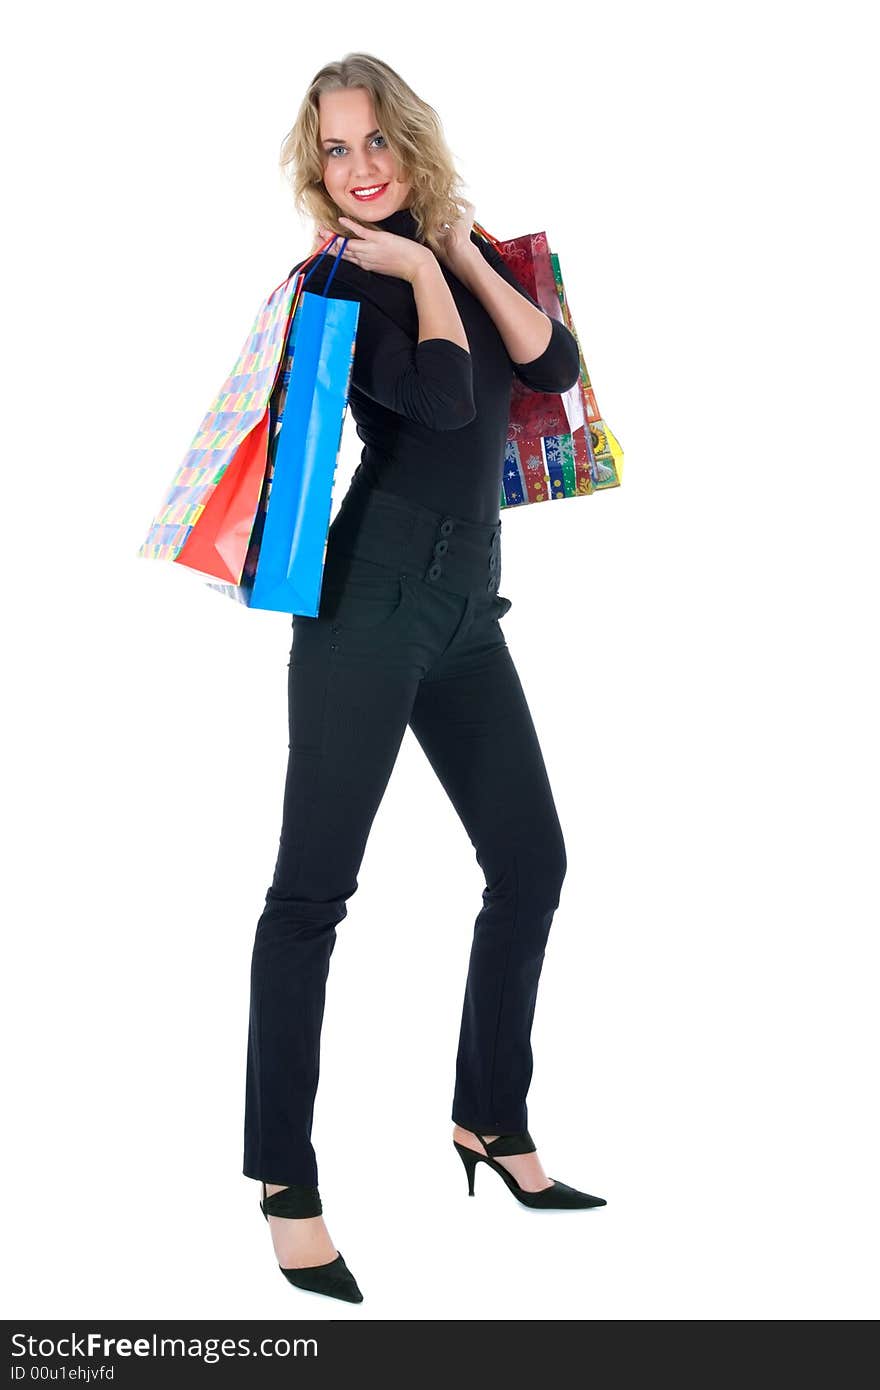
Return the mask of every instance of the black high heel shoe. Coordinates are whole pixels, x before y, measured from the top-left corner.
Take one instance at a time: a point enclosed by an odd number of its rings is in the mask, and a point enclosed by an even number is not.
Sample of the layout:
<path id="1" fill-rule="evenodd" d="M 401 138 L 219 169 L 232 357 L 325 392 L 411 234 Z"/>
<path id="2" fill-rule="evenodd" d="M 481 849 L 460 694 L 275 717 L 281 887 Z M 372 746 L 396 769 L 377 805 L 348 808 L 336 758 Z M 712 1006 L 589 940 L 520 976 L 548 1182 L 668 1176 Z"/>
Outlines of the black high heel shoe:
<path id="1" fill-rule="evenodd" d="M 488 1143 L 481 1134 L 471 1130 L 487 1150 L 484 1155 L 453 1140 L 467 1172 L 470 1195 L 474 1195 L 474 1179 L 476 1164 L 484 1162 L 501 1176 L 512 1193 L 525 1206 L 540 1209 L 576 1209 L 607 1205 L 606 1199 L 582 1192 L 558 1180 L 552 1180 L 553 1186 L 533 1192 L 522 1189 L 511 1173 L 491 1155 L 509 1156 L 536 1151 L 536 1146 L 528 1132 L 510 1135 L 500 1135 Z"/>
<path id="2" fill-rule="evenodd" d="M 333 1260 L 319 1265 L 294 1268 L 279 1267 L 287 1280 L 298 1288 L 355 1303 L 363 1302 L 363 1295 L 339 1251 Z M 268 1223 L 269 1215 L 288 1218 L 304 1218 L 322 1215 L 323 1208 L 317 1187 L 293 1184 L 269 1196 L 266 1195 L 266 1183 L 262 1182 L 263 1198 L 259 1204 Z"/>

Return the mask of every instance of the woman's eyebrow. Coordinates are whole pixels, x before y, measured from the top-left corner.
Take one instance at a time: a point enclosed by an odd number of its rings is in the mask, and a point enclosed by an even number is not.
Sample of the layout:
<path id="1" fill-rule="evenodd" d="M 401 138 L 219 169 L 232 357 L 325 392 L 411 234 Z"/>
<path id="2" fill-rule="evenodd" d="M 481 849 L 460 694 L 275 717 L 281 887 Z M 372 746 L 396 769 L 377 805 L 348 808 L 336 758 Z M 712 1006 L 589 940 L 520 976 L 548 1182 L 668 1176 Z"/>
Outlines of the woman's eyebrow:
<path id="1" fill-rule="evenodd" d="M 329 137 L 323 137 L 321 143 L 324 144 L 328 143 L 335 144 L 345 144 L 346 142 L 341 139 Z M 369 139 L 381 132 L 377 129 L 368 133 L 364 138 Z"/>

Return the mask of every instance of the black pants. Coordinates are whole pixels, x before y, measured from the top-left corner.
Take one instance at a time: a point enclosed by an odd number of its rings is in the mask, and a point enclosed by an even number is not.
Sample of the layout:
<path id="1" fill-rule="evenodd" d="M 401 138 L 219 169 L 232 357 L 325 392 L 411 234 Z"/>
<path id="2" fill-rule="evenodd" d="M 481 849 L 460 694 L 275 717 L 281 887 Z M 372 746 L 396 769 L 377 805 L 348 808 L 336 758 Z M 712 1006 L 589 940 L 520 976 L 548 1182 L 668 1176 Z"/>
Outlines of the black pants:
<path id="1" fill-rule="evenodd" d="M 317 1166 L 311 1136 L 327 975 L 338 923 L 346 916 L 371 828 L 408 725 L 422 747 L 468 833 L 486 882 L 475 926 L 463 1007 L 451 1119 L 466 1128 L 495 1134 L 527 1129 L 526 1099 L 533 1067 L 530 1037 L 545 947 L 567 865 L 563 837 L 530 711 L 498 620 L 511 605 L 499 592 L 501 523 L 480 525 L 432 511 L 364 483 L 358 471 L 330 529 L 318 617 L 294 616 L 289 676 L 289 755 L 279 853 L 253 948 L 248 1041 L 243 1174 L 277 1184 L 317 1184 Z"/>

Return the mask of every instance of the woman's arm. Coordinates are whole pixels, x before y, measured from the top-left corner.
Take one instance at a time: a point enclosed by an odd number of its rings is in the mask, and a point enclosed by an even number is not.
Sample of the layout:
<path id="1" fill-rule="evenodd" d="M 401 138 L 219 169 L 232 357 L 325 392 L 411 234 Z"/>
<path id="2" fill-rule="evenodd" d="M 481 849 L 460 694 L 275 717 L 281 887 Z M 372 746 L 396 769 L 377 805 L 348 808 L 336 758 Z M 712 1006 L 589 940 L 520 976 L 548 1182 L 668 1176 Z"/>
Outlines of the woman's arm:
<path id="1" fill-rule="evenodd" d="M 462 245 L 451 268 L 466 287 L 481 303 L 494 322 L 503 340 L 517 377 L 534 390 L 561 394 L 574 386 L 579 376 L 580 362 L 577 341 L 564 323 L 547 315 L 517 281 L 496 249 L 472 233 L 471 238 Z"/>
<path id="2" fill-rule="evenodd" d="M 353 263 L 341 258 L 329 289 L 330 296 L 360 303 L 350 385 L 375 403 L 435 430 L 455 430 L 473 421 L 476 413 L 473 392 L 472 360 L 469 350 L 440 331 L 447 325 L 434 315 L 434 287 L 428 279 L 413 287 L 419 307 L 420 337 L 415 343 L 382 308 L 382 279 L 375 280 Z M 316 267 L 305 288 L 319 295 L 323 290 L 332 264 L 329 254 Z M 430 301 L 423 319 L 420 299 Z M 452 296 L 444 280 L 445 294 Z M 300 268 L 293 266 L 291 276 Z"/>
<path id="3" fill-rule="evenodd" d="M 403 278 L 412 286 L 419 319 L 419 342 L 435 339 L 447 340 L 469 352 L 469 344 L 454 299 L 432 250 L 412 239 L 342 216 L 339 220 L 351 236 L 340 256 L 343 263 L 352 263 L 360 270 Z"/>
<path id="4" fill-rule="evenodd" d="M 447 339 L 469 352 L 469 343 L 456 305 L 451 292 L 433 252 L 429 251 L 423 263 L 411 281 L 419 319 L 419 342 L 435 338 Z"/>

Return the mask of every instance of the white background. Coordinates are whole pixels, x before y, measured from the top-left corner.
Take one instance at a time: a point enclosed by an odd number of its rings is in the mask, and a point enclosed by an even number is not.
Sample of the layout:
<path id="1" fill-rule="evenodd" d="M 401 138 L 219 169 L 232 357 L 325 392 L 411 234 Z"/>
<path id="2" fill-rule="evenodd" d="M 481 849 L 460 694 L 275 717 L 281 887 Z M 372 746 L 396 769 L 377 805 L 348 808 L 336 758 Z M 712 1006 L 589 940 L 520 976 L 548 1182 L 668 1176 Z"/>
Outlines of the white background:
<path id="1" fill-rule="evenodd" d="M 4 77 L 5 635 L 5 1043 L 9 1126 L 3 1159 L 5 1316 L 37 1318 L 700 1319 L 876 1317 L 877 1214 L 877 359 L 876 84 L 862 4 L 637 4 L 499 7 L 335 4 L 325 11 L 255 0 L 250 4 L 46 5 L 10 20 Z M 499 238 L 545 228 L 557 252 L 600 406 L 627 453 L 620 490 L 503 515 L 504 629 L 534 713 L 566 836 L 570 865 L 547 951 L 535 1022 L 529 1125 L 549 1175 L 608 1198 L 605 1209 L 532 1214 L 482 1165 L 473 1201 L 450 1137 L 454 1063 L 467 958 L 483 882 L 466 834 L 408 731 L 331 962 L 314 1138 L 328 1229 L 366 1294 L 358 1307 L 298 1292 L 280 1278 L 254 1182 L 241 1175 L 249 964 L 254 932 L 275 859 L 286 758 L 289 617 L 240 608 L 180 567 L 135 558 L 157 506 L 265 297 L 311 246 L 276 163 L 308 81 L 322 64 L 361 48 L 385 59 L 438 111 L 481 222 Z M 336 504 L 361 451 L 348 417 Z"/>

